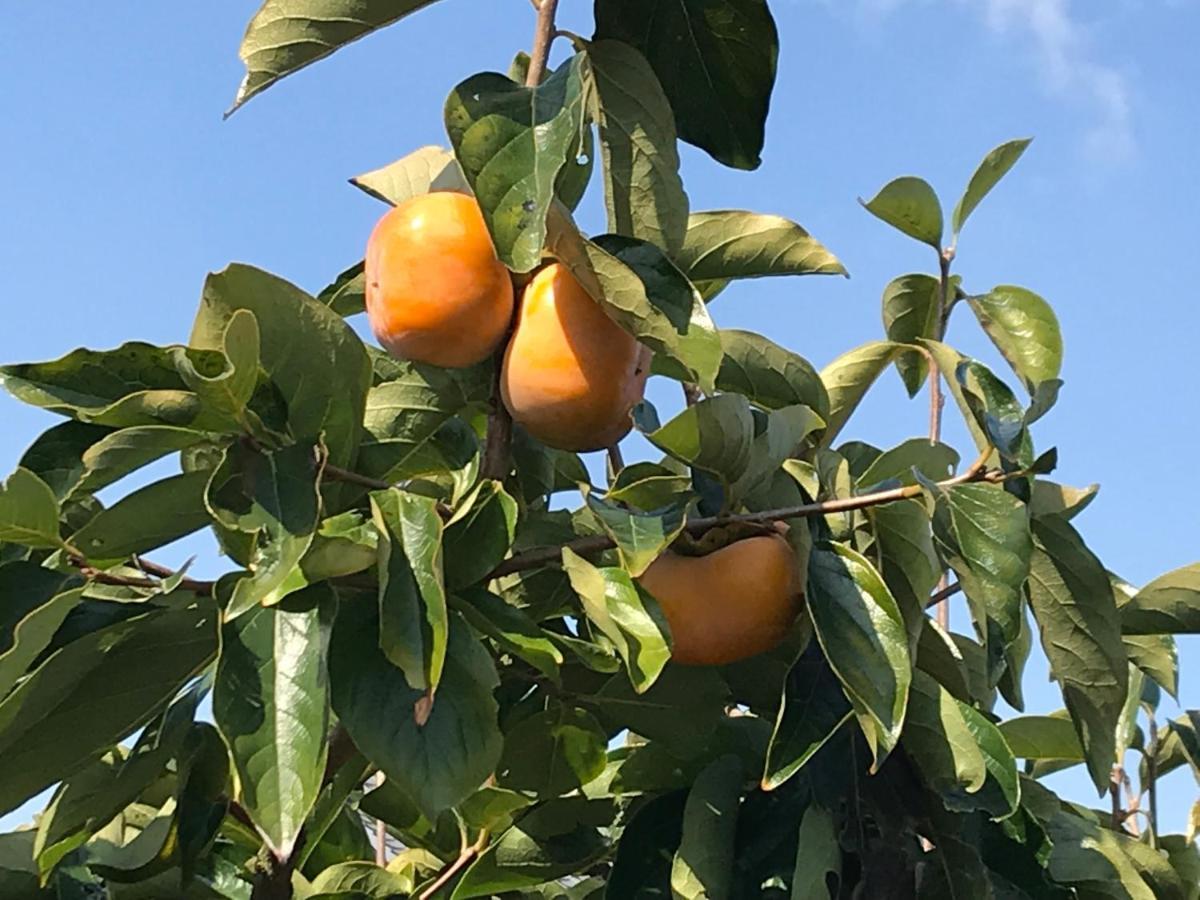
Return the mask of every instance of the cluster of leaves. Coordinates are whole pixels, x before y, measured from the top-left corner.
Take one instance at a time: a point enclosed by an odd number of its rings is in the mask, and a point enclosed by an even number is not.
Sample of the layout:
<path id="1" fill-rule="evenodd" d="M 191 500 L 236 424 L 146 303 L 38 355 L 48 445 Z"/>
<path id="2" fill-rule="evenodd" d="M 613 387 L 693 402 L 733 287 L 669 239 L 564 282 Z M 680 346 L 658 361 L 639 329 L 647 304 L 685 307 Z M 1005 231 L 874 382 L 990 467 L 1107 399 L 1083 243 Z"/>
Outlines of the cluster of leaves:
<path id="1" fill-rule="evenodd" d="M 1143 786 L 1184 765 L 1200 774 L 1200 713 L 1156 726 L 1158 691 L 1178 688 L 1174 634 L 1200 632 L 1200 566 L 1177 570 L 1137 590 L 1106 571 L 1072 523 L 1094 494 L 1048 481 L 1055 452 L 1036 455 L 1029 427 L 1056 402 L 1063 345 L 1052 309 L 1031 291 L 1009 286 L 972 296 L 949 270 L 959 229 L 1028 143 L 1005 143 L 985 159 L 955 210 L 947 248 L 940 200 L 923 180 L 898 178 L 864 206 L 876 216 L 937 250 L 938 273 L 903 275 L 883 291 L 885 338 L 843 354 L 822 372 L 761 335 L 715 328 L 706 305 L 734 278 L 843 273 L 840 262 L 795 222 L 742 211 L 691 212 L 677 171 L 679 138 L 732 166 L 756 166 L 774 73 L 777 36 L 764 0 L 597 1 L 597 33 L 536 87 L 523 85 L 530 60 L 464 80 L 446 100 L 447 149 L 427 147 L 354 182 L 391 204 L 435 188 L 474 192 L 503 261 L 519 274 L 551 255 L 569 266 L 611 317 L 655 351 L 654 370 L 702 397 L 666 421 L 643 403 L 634 424 L 663 457 L 626 465 L 597 487 L 576 455 L 548 449 L 517 430 L 503 477 L 483 477 L 479 454 L 492 397 L 492 363 L 454 372 L 392 359 L 362 343 L 344 319 L 362 310 L 361 264 L 316 296 L 246 265 L 209 276 L 187 346 L 128 345 L 0 369 L 13 396 L 68 418 L 36 439 L 0 493 L 0 811 L 58 785 L 35 827 L 0 837 L 0 897 L 710 897 L 1196 898 L 1200 860 L 1190 835 L 1162 836 L 1119 799 L 1127 750 L 1143 754 Z M 636 579 L 668 545 L 733 537 L 766 520 L 782 520 L 806 577 L 806 612 L 777 650 L 721 668 L 672 665 L 670 628 Z M 434 0 L 267 0 L 242 44 L 248 72 L 238 103 L 307 63 Z M 960 454 L 925 437 L 887 449 L 837 438 L 870 385 L 893 364 L 911 393 L 943 378 L 976 443 L 979 460 L 956 477 Z M 1029 394 L 1025 403 L 993 371 L 942 343 L 947 317 L 965 301 Z M 151 563 L 145 553 L 206 528 L 237 568 L 211 583 Z M 1022 710 L 1022 670 L 1036 634 L 1063 694 L 1062 713 L 999 719 L 996 696 Z M 1059 799 L 1037 779 L 1082 764 L 1100 791 L 1117 790 L 1115 813 Z M 610 233 L 587 239 L 570 217 L 590 178 L 598 144 Z M 948 568 L 966 600 L 973 632 L 951 634 L 926 613 Z M 103 506 L 96 492 L 165 457 L 178 458 L 180 471 Z M 361 814 L 378 819 L 404 849 L 380 866 L 362 826 Z M 196 718 L 211 691 L 213 723 Z"/>

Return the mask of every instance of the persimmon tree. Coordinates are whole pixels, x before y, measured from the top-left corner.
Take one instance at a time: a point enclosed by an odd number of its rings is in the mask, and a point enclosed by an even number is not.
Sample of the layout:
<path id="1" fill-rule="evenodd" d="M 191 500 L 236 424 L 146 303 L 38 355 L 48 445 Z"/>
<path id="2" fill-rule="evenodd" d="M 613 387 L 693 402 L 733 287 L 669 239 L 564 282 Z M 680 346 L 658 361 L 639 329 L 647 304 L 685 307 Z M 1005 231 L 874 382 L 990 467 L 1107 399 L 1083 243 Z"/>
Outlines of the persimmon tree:
<path id="1" fill-rule="evenodd" d="M 499 356 L 458 370 L 403 360 L 366 344 L 345 320 L 364 311 L 364 266 L 352 266 L 315 297 L 275 275 L 241 264 L 209 276 L 187 344 L 74 350 L 56 361 L 4 366 L 4 385 L 14 397 L 65 417 L 34 441 L 0 491 L 0 806 L 8 812 L 50 787 L 53 797 L 32 826 L 0 837 L 0 897 L 507 898 L 1196 898 L 1198 807 L 1187 834 L 1166 834 L 1157 816 L 1156 779 L 1185 766 L 1200 776 L 1200 712 L 1160 722 L 1157 701 L 1179 685 L 1173 634 L 1200 632 L 1200 563 L 1134 588 L 1104 567 L 1076 526 L 1093 493 L 1051 481 L 1057 454 L 1035 443 L 1036 423 L 1059 399 L 1063 343 L 1051 305 L 1025 287 L 982 288 L 954 270 L 962 226 L 1029 145 L 1011 140 L 987 154 L 949 217 L 925 180 L 898 177 L 863 204 L 869 214 L 929 247 L 930 272 L 901 275 L 882 289 L 883 338 L 844 353 L 822 370 L 765 336 L 716 327 L 722 289 L 737 279 L 846 274 L 840 260 L 794 221 L 741 210 L 691 211 L 679 174 L 679 139 L 730 167 L 757 167 L 776 66 L 777 34 L 766 0 L 598 0 L 590 39 L 555 29 L 556 0 L 541 0 L 531 15 L 535 39 L 507 73 L 476 73 L 448 91 L 445 147 L 423 147 L 353 183 L 390 205 L 436 190 L 472 194 L 517 292 L 548 262 L 563 266 L 605 315 L 652 353 L 652 374 L 681 384 L 674 409 L 638 404 L 630 415 L 654 458 L 627 462 L 610 446 L 605 483 L 593 484 L 579 454 L 546 446 L 512 422 L 500 398 Z M 268 0 L 251 20 L 240 51 L 248 69 L 235 108 L 291 73 L 435 0 Z M 913 398 L 928 391 L 929 426 L 895 448 L 839 439 L 865 392 L 893 365 Z M 802 596 L 777 635 L 733 647 L 768 565 L 737 554 L 758 536 L 786 542 Z M 212 582 L 155 563 L 154 550 L 204 528 L 213 532 L 230 570 Z M 998 698 L 1021 711 L 1023 665 L 1040 641 L 1065 708 L 1049 715 L 998 716 Z M 999 374 L 943 342 L 950 316 L 974 317 L 1008 364 Z M 666 604 L 675 576 L 641 577 L 663 556 L 727 554 Z M 682 665 L 664 609 L 716 648 L 717 665 Z M 167 456 L 180 470 L 103 506 L 96 492 Z M 1097 797 L 1065 800 L 1039 779 L 1070 766 L 1085 766 Z M 603 189 L 608 234 L 584 236 L 571 213 L 587 189 Z M 942 441 L 942 415 L 960 415 L 975 446 L 955 449 Z M 546 65 L 554 40 L 570 52 L 553 72 Z M 963 632 L 948 629 L 947 605 L 960 604 Z"/>

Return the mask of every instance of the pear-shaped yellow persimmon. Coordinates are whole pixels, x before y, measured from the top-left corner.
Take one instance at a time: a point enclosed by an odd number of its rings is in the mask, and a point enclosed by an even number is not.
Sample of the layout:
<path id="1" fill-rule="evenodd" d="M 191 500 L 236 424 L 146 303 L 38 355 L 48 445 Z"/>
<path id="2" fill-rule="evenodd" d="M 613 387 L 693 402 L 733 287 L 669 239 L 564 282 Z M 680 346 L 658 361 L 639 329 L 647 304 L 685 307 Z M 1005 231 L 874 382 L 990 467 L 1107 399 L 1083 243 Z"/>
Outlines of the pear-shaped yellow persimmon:
<path id="1" fill-rule="evenodd" d="M 471 196 L 452 192 L 437 192 L 416 196 L 396 206 L 380 219 L 369 238 L 365 261 L 366 307 L 371 328 L 382 345 L 394 356 L 444 367 L 464 367 L 480 362 L 496 350 L 512 321 L 513 289 L 510 274 L 499 260 L 477 203 Z"/>
<path id="2" fill-rule="evenodd" d="M 731 663 L 773 648 L 786 636 L 801 608 L 802 594 L 794 552 L 783 536 L 769 535 L 745 538 L 706 555 L 693 558 L 667 550 L 639 578 L 640 585 L 656 598 L 668 621 L 673 641 L 672 660 L 685 665 L 715 665 Z"/>
<path id="3" fill-rule="evenodd" d="M 503 401 L 517 423 L 547 445 L 563 450 L 586 451 L 607 447 L 624 437 L 631 428 L 630 410 L 642 399 L 651 353 L 613 322 L 564 266 L 555 262 L 538 272 L 525 289 L 519 307 L 515 329 L 505 355 L 501 383 Z"/>

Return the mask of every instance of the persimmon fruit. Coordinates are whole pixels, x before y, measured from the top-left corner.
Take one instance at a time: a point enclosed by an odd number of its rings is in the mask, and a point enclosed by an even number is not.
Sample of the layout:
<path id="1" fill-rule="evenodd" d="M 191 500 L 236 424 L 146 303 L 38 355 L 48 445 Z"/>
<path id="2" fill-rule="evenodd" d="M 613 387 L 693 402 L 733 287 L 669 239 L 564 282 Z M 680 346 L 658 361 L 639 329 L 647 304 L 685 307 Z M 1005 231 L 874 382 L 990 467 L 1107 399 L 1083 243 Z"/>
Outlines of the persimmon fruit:
<path id="1" fill-rule="evenodd" d="M 448 191 L 415 196 L 397 205 L 379 220 L 369 238 L 365 261 L 365 301 L 370 326 L 382 346 L 396 357 L 443 367 L 465 367 L 483 361 L 497 349 L 511 324 L 514 299 L 510 273 L 499 260 L 476 199 L 467 195 Z"/>
<path id="2" fill-rule="evenodd" d="M 620 440 L 631 429 L 630 411 L 642 398 L 650 366 L 650 351 L 612 321 L 563 264 L 551 263 L 536 274 L 522 293 L 513 334 L 506 351 L 501 376 L 502 400 L 514 419 L 538 440 L 554 448 L 578 452 L 602 449 Z"/>
<path id="3" fill-rule="evenodd" d="M 683 665 L 719 665 L 734 662 L 772 649 L 785 639 L 801 608 L 802 589 L 794 552 L 785 537 L 766 534 L 742 539 L 703 556 L 687 556 L 667 549 L 639 578 L 639 584 L 657 599 L 672 633 L 672 660 Z"/>

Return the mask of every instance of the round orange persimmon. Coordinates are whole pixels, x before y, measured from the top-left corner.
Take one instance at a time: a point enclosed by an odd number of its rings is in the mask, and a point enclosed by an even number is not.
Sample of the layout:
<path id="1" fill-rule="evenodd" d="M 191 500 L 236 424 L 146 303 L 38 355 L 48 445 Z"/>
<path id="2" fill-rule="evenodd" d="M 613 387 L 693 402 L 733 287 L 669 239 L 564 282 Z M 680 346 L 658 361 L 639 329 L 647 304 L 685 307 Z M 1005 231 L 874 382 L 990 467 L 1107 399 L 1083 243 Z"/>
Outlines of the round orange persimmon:
<path id="1" fill-rule="evenodd" d="M 509 273 L 498 258 L 476 200 L 468 195 L 452 192 L 436 192 L 409 198 L 381 217 L 369 238 L 365 260 L 366 308 L 372 330 L 382 345 L 394 356 L 444 367 L 465 367 L 482 361 L 496 350 L 512 321 L 513 289 Z"/>
<path id="2" fill-rule="evenodd" d="M 501 379 L 502 399 L 515 420 L 544 444 L 563 450 L 584 451 L 600 449 L 619 441 L 631 428 L 630 410 L 641 400 L 649 372 L 650 352 L 611 320 L 564 266 L 555 262 L 538 272 L 522 293 L 514 334 L 506 350 Z"/>
<path id="3" fill-rule="evenodd" d="M 787 635 L 801 608 L 802 592 L 794 553 L 784 536 L 766 535 L 742 539 L 706 555 L 693 558 L 667 550 L 640 576 L 639 583 L 659 602 L 670 628 L 673 643 L 672 660 L 685 665 L 715 665 L 731 663 L 774 648 Z"/>

